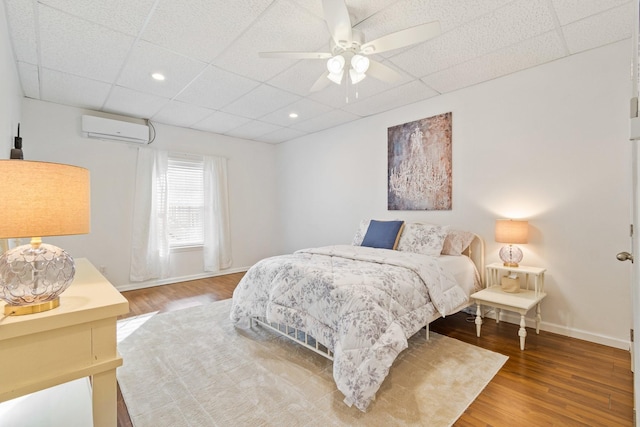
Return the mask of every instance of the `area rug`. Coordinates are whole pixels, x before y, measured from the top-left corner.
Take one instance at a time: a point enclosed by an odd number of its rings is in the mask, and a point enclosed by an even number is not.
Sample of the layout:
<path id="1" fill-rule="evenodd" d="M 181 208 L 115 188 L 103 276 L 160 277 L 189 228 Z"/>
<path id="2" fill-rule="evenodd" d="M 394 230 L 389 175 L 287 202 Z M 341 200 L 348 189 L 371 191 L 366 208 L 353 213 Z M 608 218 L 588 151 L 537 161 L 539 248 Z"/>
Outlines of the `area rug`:
<path id="1" fill-rule="evenodd" d="M 435 427 L 452 425 L 483 389 L 507 360 L 505 356 L 434 333 L 426 340 L 423 331 L 409 339 L 409 348 L 401 353 L 366 413 L 345 405 L 332 377 L 332 364 L 327 359 L 260 326 L 249 327 L 248 323 L 234 326 L 228 318 L 231 301 L 227 300 L 207 305 L 151 316 L 119 343 L 118 347 L 125 364 L 118 369 L 117 377 L 134 427 L 189 426 L 374 426 L 419 425 Z"/>

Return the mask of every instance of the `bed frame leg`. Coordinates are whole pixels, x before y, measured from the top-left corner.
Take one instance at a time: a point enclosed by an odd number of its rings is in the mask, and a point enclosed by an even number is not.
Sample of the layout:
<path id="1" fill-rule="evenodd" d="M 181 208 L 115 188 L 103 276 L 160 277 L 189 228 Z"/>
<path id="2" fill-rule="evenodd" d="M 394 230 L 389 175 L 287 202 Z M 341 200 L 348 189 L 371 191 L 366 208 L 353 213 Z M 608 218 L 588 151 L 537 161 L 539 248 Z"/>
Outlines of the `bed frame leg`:
<path id="1" fill-rule="evenodd" d="M 430 333 L 429 324 L 427 323 L 425 327 L 426 331 L 426 340 L 429 341 L 430 337 Z"/>

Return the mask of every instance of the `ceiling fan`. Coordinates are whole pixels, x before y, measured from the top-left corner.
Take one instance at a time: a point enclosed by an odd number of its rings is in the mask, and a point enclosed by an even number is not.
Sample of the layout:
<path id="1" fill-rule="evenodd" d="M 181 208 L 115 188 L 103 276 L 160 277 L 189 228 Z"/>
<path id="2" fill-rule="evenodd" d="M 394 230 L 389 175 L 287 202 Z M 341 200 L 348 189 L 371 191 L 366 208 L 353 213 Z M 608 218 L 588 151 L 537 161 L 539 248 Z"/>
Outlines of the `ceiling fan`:
<path id="1" fill-rule="evenodd" d="M 367 56 L 384 52 L 423 42 L 440 34 L 440 25 L 438 21 L 426 23 L 388 34 L 370 42 L 366 42 L 362 32 L 352 27 L 348 9 L 344 0 L 322 0 L 324 18 L 331 35 L 330 42 L 330 52 L 260 52 L 259 55 L 264 58 L 311 59 L 327 59 L 327 72 L 323 73 L 311 88 L 312 92 L 319 91 L 332 82 L 340 85 L 347 73 L 352 84 L 362 81 L 367 75 L 385 82 L 395 82 L 401 78 L 400 74 L 391 68 Z"/>

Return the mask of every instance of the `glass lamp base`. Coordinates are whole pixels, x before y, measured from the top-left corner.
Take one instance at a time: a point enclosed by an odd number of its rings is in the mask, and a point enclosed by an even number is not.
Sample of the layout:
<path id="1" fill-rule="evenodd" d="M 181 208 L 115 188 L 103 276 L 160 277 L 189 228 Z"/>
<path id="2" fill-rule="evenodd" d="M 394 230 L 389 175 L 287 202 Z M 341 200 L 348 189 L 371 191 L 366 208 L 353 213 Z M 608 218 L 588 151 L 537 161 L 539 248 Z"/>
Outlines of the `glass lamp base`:
<path id="1" fill-rule="evenodd" d="M 63 250 L 55 246 L 47 244 L 32 244 L 20 246 L 8 251 L 0 257 L 0 299 L 6 301 L 5 314 L 26 314 L 35 313 L 55 308 L 59 305 L 59 295 L 65 291 L 73 280 L 75 273 L 75 265 L 72 257 Z"/>
<path id="2" fill-rule="evenodd" d="M 523 258 L 523 254 L 521 250 L 517 246 L 509 245 L 501 248 L 499 255 L 500 259 L 503 261 L 503 265 L 507 267 L 518 267 Z"/>

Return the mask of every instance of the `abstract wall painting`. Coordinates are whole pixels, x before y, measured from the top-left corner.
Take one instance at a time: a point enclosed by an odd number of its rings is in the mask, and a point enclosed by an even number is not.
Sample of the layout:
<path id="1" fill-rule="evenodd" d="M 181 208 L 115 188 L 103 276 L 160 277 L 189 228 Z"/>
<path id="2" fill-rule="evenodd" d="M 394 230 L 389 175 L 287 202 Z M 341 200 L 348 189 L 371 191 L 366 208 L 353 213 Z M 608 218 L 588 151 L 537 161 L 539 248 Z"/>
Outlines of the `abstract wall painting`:
<path id="1" fill-rule="evenodd" d="M 452 210 L 452 112 L 442 114 L 388 128 L 388 210 Z"/>

